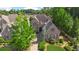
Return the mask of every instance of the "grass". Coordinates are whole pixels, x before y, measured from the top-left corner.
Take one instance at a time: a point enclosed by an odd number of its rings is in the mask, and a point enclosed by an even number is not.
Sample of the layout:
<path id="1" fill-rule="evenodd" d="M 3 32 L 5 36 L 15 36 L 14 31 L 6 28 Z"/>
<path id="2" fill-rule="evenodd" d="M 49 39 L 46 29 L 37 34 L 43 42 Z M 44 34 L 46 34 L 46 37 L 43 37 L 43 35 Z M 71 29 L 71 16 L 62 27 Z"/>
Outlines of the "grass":
<path id="1" fill-rule="evenodd" d="M 65 49 L 55 45 L 50 44 L 50 45 L 47 46 L 47 51 L 65 51 Z"/>
<path id="2" fill-rule="evenodd" d="M 0 48 L 0 51 L 11 51 L 11 49 L 9 48 Z"/>

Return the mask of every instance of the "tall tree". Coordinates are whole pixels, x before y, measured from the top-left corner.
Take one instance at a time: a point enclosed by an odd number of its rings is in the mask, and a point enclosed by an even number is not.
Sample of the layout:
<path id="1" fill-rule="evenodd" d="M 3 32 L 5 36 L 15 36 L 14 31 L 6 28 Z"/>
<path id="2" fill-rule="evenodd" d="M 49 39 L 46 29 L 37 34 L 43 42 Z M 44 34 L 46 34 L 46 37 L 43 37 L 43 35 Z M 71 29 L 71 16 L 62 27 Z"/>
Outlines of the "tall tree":
<path id="1" fill-rule="evenodd" d="M 70 15 L 70 14 L 65 11 L 64 8 L 53 8 L 52 17 L 53 15 L 53 21 L 59 28 L 63 30 L 67 33 L 69 33 L 71 30 L 73 26 L 73 19 Z"/>
<path id="2" fill-rule="evenodd" d="M 18 12 L 14 9 L 12 9 L 8 12 L 11 14 L 17 13 Z"/>
<path id="3" fill-rule="evenodd" d="M 74 25 L 72 29 L 73 38 L 74 37 L 76 37 L 79 41 L 79 18 L 77 16 L 76 19 L 74 21 Z"/>
<path id="4" fill-rule="evenodd" d="M 13 25 L 12 32 L 12 40 L 10 46 L 11 44 L 11 47 L 17 50 L 23 50 L 29 47 L 30 43 L 30 42 L 32 39 L 34 35 L 34 32 L 26 16 L 24 15 L 19 15 L 16 19 L 15 25 Z"/>

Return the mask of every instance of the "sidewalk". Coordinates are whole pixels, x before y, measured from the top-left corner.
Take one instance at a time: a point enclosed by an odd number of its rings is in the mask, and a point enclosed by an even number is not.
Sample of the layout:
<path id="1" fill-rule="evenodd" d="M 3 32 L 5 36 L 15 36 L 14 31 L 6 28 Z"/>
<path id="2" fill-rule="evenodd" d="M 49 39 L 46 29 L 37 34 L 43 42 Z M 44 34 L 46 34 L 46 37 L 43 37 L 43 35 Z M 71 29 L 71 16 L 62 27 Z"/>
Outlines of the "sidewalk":
<path id="1" fill-rule="evenodd" d="M 37 38 L 33 39 L 31 42 L 30 51 L 38 51 L 38 45 Z"/>

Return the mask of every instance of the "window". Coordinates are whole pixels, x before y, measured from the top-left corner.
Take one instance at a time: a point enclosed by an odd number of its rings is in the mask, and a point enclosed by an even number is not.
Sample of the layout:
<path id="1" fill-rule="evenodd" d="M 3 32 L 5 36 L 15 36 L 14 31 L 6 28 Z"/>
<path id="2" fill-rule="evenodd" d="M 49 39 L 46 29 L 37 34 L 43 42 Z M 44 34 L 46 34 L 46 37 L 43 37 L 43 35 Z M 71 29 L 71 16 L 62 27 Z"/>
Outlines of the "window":
<path id="1" fill-rule="evenodd" d="M 0 27 L 0 31 L 1 33 L 1 29 Z"/>
<path id="2" fill-rule="evenodd" d="M 6 39 L 9 39 L 9 36 L 6 36 Z"/>
<path id="3" fill-rule="evenodd" d="M 52 28 L 51 30 L 54 31 L 56 29 Z"/>
<path id="4" fill-rule="evenodd" d="M 40 33 L 42 31 L 42 27 L 40 27 L 39 30 Z"/>

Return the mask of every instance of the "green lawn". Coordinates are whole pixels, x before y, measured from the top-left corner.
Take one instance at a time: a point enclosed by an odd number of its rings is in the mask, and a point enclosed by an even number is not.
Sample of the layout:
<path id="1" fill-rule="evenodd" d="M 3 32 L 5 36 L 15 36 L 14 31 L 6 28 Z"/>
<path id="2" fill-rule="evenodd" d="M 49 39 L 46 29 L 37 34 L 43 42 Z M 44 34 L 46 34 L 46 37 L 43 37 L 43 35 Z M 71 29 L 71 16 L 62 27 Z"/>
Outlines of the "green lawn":
<path id="1" fill-rule="evenodd" d="M 64 48 L 59 47 L 54 45 L 48 45 L 47 47 L 47 51 L 65 51 Z"/>
<path id="2" fill-rule="evenodd" d="M 11 49 L 9 48 L 0 48 L 0 51 L 11 51 Z"/>

